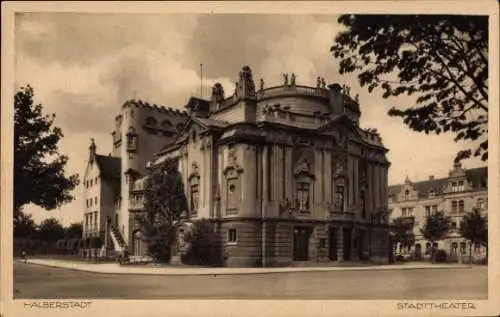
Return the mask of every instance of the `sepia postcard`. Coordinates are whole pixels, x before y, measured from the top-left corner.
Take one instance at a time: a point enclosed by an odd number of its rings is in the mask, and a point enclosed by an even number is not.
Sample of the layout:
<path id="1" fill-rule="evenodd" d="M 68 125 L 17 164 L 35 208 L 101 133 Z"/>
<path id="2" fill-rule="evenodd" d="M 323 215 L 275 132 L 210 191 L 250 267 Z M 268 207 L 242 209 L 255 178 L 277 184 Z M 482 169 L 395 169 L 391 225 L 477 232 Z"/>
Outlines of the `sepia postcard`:
<path id="1" fill-rule="evenodd" d="M 486 1 L 197 1 L 37 2 L 14 1 L 2 3 L 1 204 L 1 316 L 358 316 L 499 316 L 499 117 L 499 3 Z"/>

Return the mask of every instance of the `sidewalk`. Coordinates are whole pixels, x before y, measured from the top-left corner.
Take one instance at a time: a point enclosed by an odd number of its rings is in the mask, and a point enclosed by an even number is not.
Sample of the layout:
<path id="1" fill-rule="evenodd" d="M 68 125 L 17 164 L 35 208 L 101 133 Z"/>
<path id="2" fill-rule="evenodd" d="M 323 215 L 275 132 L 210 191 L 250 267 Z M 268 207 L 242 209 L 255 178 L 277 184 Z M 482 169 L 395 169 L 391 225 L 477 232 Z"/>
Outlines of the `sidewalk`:
<path id="1" fill-rule="evenodd" d="M 156 275 L 229 275 L 252 274 L 286 273 L 299 272 L 321 272 L 342 271 L 381 270 L 397 270 L 420 269 L 432 269 L 471 268 L 469 265 L 449 264 L 411 263 L 387 265 L 353 266 L 311 267 L 284 267 L 262 268 L 230 268 L 226 267 L 208 268 L 196 268 L 180 266 L 181 267 L 170 266 L 156 267 L 149 265 L 143 267 L 133 266 L 122 266 L 116 263 L 104 263 L 100 264 L 82 263 L 74 261 L 68 261 L 52 259 L 28 259 L 27 263 L 88 272 L 108 274 Z"/>

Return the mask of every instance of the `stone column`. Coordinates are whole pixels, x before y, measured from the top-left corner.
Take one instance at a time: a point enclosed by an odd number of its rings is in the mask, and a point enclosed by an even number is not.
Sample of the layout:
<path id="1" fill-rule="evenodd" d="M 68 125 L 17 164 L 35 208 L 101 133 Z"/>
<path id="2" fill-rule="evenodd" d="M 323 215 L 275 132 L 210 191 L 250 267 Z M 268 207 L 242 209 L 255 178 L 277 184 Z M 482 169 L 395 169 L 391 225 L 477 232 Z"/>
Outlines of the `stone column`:
<path id="1" fill-rule="evenodd" d="M 312 185 L 312 194 L 314 207 L 319 206 L 321 201 L 321 191 L 322 187 L 321 186 L 323 181 L 323 177 L 321 168 L 321 164 L 322 160 L 321 161 L 322 154 L 321 150 L 315 147 L 314 150 L 314 162 L 310 162 L 312 163 L 314 167 L 314 171 L 313 172 L 316 178 Z"/>
<path id="2" fill-rule="evenodd" d="M 292 200 L 294 184 L 293 174 L 292 159 L 292 147 L 286 145 L 285 150 L 285 159 L 286 157 L 285 166 L 285 174 L 286 190 L 285 197 L 290 201 Z"/>
<path id="3" fill-rule="evenodd" d="M 269 198 L 269 178 L 270 174 L 269 167 L 269 154 L 268 145 L 264 145 L 262 148 L 262 157 L 261 155 L 262 163 L 262 189 L 263 187 L 262 193 L 262 197 L 261 197 L 263 205 L 263 209 L 264 215 L 267 211 Z"/>
<path id="4" fill-rule="evenodd" d="M 337 242 L 337 261 L 339 262 L 343 262 L 344 260 L 343 247 L 343 227 L 341 226 L 335 228 L 336 232 L 337 239 L 336 244 Z"/>
<path id="5" fill-rule="evenodd" d="M 325 152 L 325 159 L 323 172 L 325 181 L 324 185 L 325 187 L 324 194 L 325 192 L 324 202 L 329 204 L 333 204 L 332 194 L 333 190 L 332 181 L 333 181 L 332 176 L 332 154 L 330 149 L 326 149 Z"/>
<path id="6" fill-rule="evenodd" d="M 351 208 L 353 206 L 354 202 L 354 193 L 355 195 L 354 188 L 354 182 L 355 182 L 353 170 L 353 158 L 350 156 L 348 159 L 348 164 L 347 171 L 348 169 L 349 188 L 348 207 L 349 208 Z"/>

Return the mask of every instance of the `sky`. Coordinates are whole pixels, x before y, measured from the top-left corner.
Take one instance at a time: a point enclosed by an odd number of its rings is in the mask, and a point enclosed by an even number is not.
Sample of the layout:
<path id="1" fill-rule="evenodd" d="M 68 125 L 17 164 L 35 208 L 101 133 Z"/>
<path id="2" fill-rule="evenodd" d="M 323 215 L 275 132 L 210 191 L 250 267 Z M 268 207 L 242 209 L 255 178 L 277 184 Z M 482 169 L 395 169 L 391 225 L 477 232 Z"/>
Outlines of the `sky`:
<path id="1" fill-rule="evenodd" d="M 98 152 L 104 154 L 111 153 L 113 121 L 124 101 L 133 98 L 176 108 L 183 108 L 190 95 L 200 95 L 200 63 L 203 63 L 204 96 L 208 98 L 209 88 L 217 81 L 225 87 L 226 93 L 232 92 L 239 72 L 244 65 L 250 66 L 255 78 L 263 78 L 267 86 L 280 85 L 283 73 L 297 73 L 297 84 L 315 86 L 317 76 L 324 77 L 328 84 L 336 82 L 351 86 L 351 94 L 358 94 L 362 113 L 360 125 L 364 128 L 377 128 L 389 152 L 388 157 L 392 164 L 389 171 L 389 184 L 402 183 L 407 175 L 412 180 L 424 180 L 430 176 L 445 177 L 452 166 L 453 159 L 457 151 L 468 147 L 466 143 L 454 143 L 452 135 L 427 135 L 411 131 L 403 125 L 401 118 L 391 118 L 386 114 L 392 106 L 412 106 L 413 98 L 383 99 L 380 92 L 370 92 L 360 86 L 355 75 L 339 75 L 338 64 L 329 50 L 340 27 L 335 15 L 191 14 L 97 14 L 71 13 L 22 13 L 15 16 L 15 88 L 29 84 L 35 89 L 35 102 L 43 104 L 44 113 L 56 113 L 55 124 L 62 129 L 64 136 L 60 144 L 61 152 L 69 156 L 66 174 L 84 174 L 90 139 L 95 138 Z M 66 225 L 81 220 L 83 212 L 81 185 L 74 193 L 76 200 L 56 210 L 46 211 L 34 206 L 25 206 L 25 211 L 32 214 L 37 223 L 48 217 L 55 217 Z M 477 159 L 463 161 L 463 167 L 470 168 L 485 165 Z"/>

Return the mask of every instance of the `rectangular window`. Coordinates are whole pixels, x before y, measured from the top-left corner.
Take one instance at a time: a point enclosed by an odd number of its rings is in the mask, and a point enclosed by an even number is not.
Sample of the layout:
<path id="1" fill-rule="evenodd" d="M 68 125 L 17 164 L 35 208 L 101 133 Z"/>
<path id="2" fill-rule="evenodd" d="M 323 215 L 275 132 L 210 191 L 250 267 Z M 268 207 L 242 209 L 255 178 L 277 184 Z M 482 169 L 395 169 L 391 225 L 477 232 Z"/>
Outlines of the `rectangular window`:
<path id="1" fill-rule="evenodd" d="M 229 229 L 228 232 L 227 241 L 231 243 L 236 243 L 237 241 L 237 233 L 236 229 Z"/>
<path id="2" fill-rule="evenodd" d="M 458 187 L 456 182 L 452 182 L 452 190 L 453 192 L 457 192 L 458 191 Z"/>
<path id="3" fill-rule="evenodd" d="M 94 204 L 97 205 L 98 198 L 96 196 L 94 199 Z"/>
<path id="4" fill-rule="evenodd" d="M 413 212 L 414 208 L 413 207 L 409 207 L 411 208 L 408 208 L 408 215 L 409 217 L 413 216 Z"/>
<path id="5" fill-rule="evenodd" d="M 402 208 L 402 217 L 406 217 L 407 215 L 407 208 Z"/>
<path id="6" fill-rule="evenodd" d="M 477 200 L 477 207 L 480 209 L 484 209 L 485 206 L 484 199 L 481 198 Z"/>
<path id="7" fill-rule="evenodd" d="M 464 212 L 464 201 L 462 200 L 459 201 L 459 206 L 458 210 L 459 214 L 465 213 Z"/>
<path id="8" fill-rule="evenodd" d="M 98 178 L 96 177 L 94 183 L 95 181 L 96 186 L 98 183 Z"/>
<path id="9" fill-rule="evenodd" d="M 93 186 L 93 179 L 91 179 L 90 182 L 90 186 Z"/>
<path id="10" fill-rule="evenodd" d="M 458 184 L 458 191 L 463 191 L 465 190 L 465 186 L 464 181 L 459 181 Z"/>
<path id="11" fill-rule="evenodd" d="M 457 222 L 453 221 L 452 223 L 451 221 L 451 225 L 452 229 L 456 229 L 457 227 Z"/>
<path id="12" fill-rule="evenodd" d="M 335 197 L 335 207 L 334 205 L 335 210 L 339 211 L 343 211 L 344 209 L 344 186 L 336 186 Z"/>
<path id="13" fill-rule="evenodd" d="M 452 202 L 452 213 L 455 214 L 457 213 L 458 201 L 454 200 Z"/>
<path id="14" fill-rule="evenodd" d="M 452 244 L 451 251 L 452 253 L 456 253 L 457 251 L 458 246 L 457 242 L 453 242 Z"/>
<path id="15" fill-rule="evenodd" d="M 437 214 L 437 210 L 438 206 L 437 205 L 433 205 L 432 208 L 432 214 Z"/>
<path id="16" fill-rule="evenodd" d="M 425 206 L 425 217 L 429 217 L 431 214 L 431 206 Z"/>
<path id="17" fill-rule="evenodd" d="M 463 254 L 467 253 L 466 252 L 466 246 L 467 246 L 465 242 L 461 242 L 460 245 L 460 252 Z"/>
<path id="18" fill-rule="evenodd" d="M 309 210 L 309 183 L 304 182 L 300 182 L 298 183 L 297 184 L 297 203 L 298 207 L 301 212 L 308 212 Z"/>
<path id="19" fill-rule="evenodd" d="M 480 243 L 475 243 L 474 246 L 474 253 L 480 253 L 481 245 Z"/>

